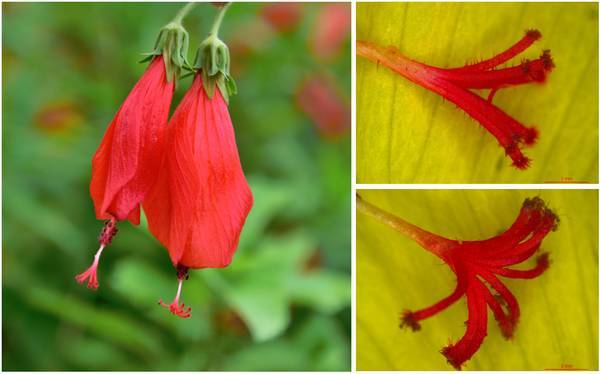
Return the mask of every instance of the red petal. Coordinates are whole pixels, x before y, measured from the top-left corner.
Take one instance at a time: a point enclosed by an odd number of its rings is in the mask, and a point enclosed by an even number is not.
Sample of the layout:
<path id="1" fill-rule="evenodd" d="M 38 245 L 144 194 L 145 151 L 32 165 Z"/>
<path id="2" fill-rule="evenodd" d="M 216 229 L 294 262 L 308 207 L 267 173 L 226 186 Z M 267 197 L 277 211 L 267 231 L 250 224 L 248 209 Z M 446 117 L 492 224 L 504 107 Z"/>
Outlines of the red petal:
<path id="1" fill-rule="evenodd" d="M 345 134 L 349 131 L 351 124 L 351 118 L 350 107 L 344 100 L 335 82 L 326 76 L 322 75 L 315 75 L 302 82 L 296 94 L 296 102 L 302 111 L 308 115 L 323 136 L 331 138 Z"/>
<path id="2" fill-rule="evenodd" d="M 322 5 L 322 9 L 318 15 L 310 40 L 310 45 L 311 49 L 316 56 L 324 59 L 328 59 L 336 55 L 339 51 L 344 41 L 350 36 L 351 28 L 351 9 L 349 3 L 335 3 Z"/>
<path id="3" fill-rule="evenodd" d="M 260 12 L 263 19 L 272 27 L 280 33 L 284 33 L 292 31 L 296 29 L 302 16 L 301 3 L 285 2 L 280 2 L 278 3 L 266 3 L 262 8 Z"/>
<path id="4" fill-rule="evenodd" d="M 111 122 L 97 151 L 92 160 L 92 180 L 90 186 L 90 192 L 94 203 L 97 219 L 115 218 L 119 220 L 128 220 L 134 224 L 139 224 L 139 205 L 144 198 L 155 178 L 156 165 L 160 164 L 163 152 L 163 131 L 167 123 L 174 86 L 173 82 L 167 82 L 163 59 L 159 56 L 154 59 L 144 74 L 134 87 Z"/>
<path id="5" fill-rule="evenodd" d="M 191 268 L 224 267 L 230 263 L 236 248 L 243 225 L 253 203 L 252 195 L 240 164 L 233 128 L 226 104 L 217 89 L 212 100 L 206 96 L 200 76 L 197 76 L 173 116 L 169 125 L 165 157 L 154 187 L 143 204 L 148 219 L 150 230 L 167 249 L 174 264 L 181 264 Z"/>

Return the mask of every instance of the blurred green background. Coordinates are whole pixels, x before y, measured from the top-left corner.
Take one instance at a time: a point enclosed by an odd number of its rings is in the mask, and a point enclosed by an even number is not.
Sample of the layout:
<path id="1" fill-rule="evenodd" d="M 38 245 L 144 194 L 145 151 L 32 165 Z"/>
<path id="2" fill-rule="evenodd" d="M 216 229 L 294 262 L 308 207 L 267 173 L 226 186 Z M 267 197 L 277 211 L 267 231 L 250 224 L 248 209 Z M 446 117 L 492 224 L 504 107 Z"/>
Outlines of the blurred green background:
<path id="1" fill-rule="evenodd" d="M 3 370 L 350 370 L 350 45 L 350 8 L 348 4 L 234 4 L 227 14 L 220 33 L 232 52 L 232 70 L 240 92 L 229 103 L 242 162 L 256 199 L 232 265 L 228 269 L 193 271 L 184 286 L 182 300 L 193 308 L 192 317 L 183 321 L 156 305 L 158 299 L 171 300 L 177 287 L 175 273 L 166 252 L 142 225 L 121 224 L 118 236 L 105 252 L 99 270 L 100 287 L 95 293 L 74 282 L 74 276 L 88 267 L 98 246 L 96 240 L 103 223 L 96 220 L 88 190 L 92 157 L 111 118 L 145 68 L 140 53 L 150 51 L 160 27 L 169 22 L 183 3 L 76 4 L 3 3 Z M 207 33 L 217 9 L 209 4 L 199 4 L 183 22 L 191 37 L 190 60 L 194 58 L 195 48 Z M 173 110 L 192 80 L 181 80 L 172 103 Z"/>

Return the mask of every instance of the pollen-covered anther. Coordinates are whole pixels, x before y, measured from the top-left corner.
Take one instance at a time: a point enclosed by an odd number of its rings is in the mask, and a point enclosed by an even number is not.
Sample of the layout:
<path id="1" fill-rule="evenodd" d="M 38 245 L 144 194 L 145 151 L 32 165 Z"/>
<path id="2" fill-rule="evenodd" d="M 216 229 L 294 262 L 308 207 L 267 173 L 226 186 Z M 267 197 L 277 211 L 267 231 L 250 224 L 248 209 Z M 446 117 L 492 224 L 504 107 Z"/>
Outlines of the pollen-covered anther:
<path id="1" fill-rule="evenodd" d="M 540 39 L 541 37 L 542 36 L 540 31 L 536 29 L 530 29 L 526 31 L 526 36 L 534 41 Z"/>
<path id="2" fill-rule="evenodd" d="M 542 62 L 547 71 L 551 71 L 555 66 L 555 65 L 551 56 L 551 52 L 548 48 L 547 50 L 543 50 L 543 52 L 541 56 L 540 55 L 540 59 Z"/>
<path id="3" fill-rule="evenodd" d="M 98 242 L 102 245 L 106 246 L 110 244 L 112 241 L 114 237 L 118 232 L 118 230 L 115 219 L 111 219 L 106 221 L 103 228 L 100 233 L 98 238 Z"/>
<path id="4" fill-rule="evenodd" d="M 81 284 L 87 280 L 87 288 L 95 290 L 99 287 L 97 274 L 97 270 L 99 263 L 100 257 L 105 247 L 111 243 L 118 231 L 115 218 L 106 221 L 102 230 L 98 238 L 98 242 L 100 243 L 100 247 L 94 257 L 94 260 L 91 266 L 84 272 L 75 276 L 76 281 Z"/>
<path id="5" fill-rule="evenodd" d="M 533 127 L 530 127 L 525 130 L 525 134 L 523 138 L 524 143 L 528 146 L 533 146 L 539 137 L 539 131 L 535 126 L 531 126 Z"/>
<path id="6" fill-rule="evenodd" d="M 418 331 L 422 328 L 421 327 L 416 318 L 414 313 L 408 310 L 406 310 L 401 313 L 400 318 L 400 328 L 408 327 L 409 328 L 413 331 Z"/>
<path id="7" fill-rule="evenodd" d="M 513 142 L 505 147 L 505 152 L 513 161 L 512 165 L 519 169 L 526 169 L 530 165 L 531 159 L 523 155 L 523 154 L 517 142 Z"/>
<path id="8" fill-rule="evenodd" d="M 158 301 L 158 304 L 168 309 L 173 314 L 182 318 L 187 318 L 191 317 L 191 307 L 186 307 L 184 302 L 179 306 L 179 301 L 181 294 L 183 281 L 188 279 L 188 268 L 179 264 L 177 267 L 178 289 L 175 298 L 171 304 L 167 304 L 162 301 L 162 299 Z"/>

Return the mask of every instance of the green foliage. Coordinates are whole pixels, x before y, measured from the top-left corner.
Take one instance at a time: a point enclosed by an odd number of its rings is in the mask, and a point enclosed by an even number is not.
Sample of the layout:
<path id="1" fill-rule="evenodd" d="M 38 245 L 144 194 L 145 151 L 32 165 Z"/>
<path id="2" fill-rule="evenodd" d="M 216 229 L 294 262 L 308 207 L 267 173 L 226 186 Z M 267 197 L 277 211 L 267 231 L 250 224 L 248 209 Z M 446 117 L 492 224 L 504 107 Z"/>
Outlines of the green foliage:
<path id="1" fill-rule="evenodd" d="M 3 235 L 3 370 L 350 370 L 350 144 L 348 134 L 334 141 L 321 138 L 312 122 L 295 106 L 294 95 L 305 75 L 324 71 L 335 79 L 348 99 L 350 87 L 349 42 L 337 59 L 323 64 L 310 54 L 307 41 L 319 4 L 304 4 L 299 29 L 282 35 L 270 29 L 260 18 L 261 4 L 233 4 L 224 21 L 220 35 L 225 42 L 245 37 L 243 26 L 254 23 L 270 32 L 269 38 L 239 58 L 232 49 L 232 68 L 240 93 L 231 98 L 230 107 L 242 162 L 256 200 L 239 243 L 239 250 L 230 268 L 192 271 L 183 288 L 183 301 L 194 308 L 191 319 L 181 320 L 157 305 L 158 298 L 170 302 L 177 288 L 175 273 L 166 251 L 148 232 L 144 222 L 138 227 L 123 223 L 113 244 L 106 249 L 99 270 L 100 287 L 95 293 L 76 283 L 73 276 L 88 266 L 97 247 L 96 237 L 103 223 L 96 221 L 88 190 L 92 156 L 110 120 L 146 65 L 137 63 L 142 53 L 150 49 L 161 27 L 172 19 L 182 4 L 102 3 L 75 4 L 3 3 Z M 200 3 L 183 22 L 190 35 L 190 57 L 205 37 L 216 8 Z M 192 81 L 188 78 L 179 82 L 174 100 L 176 104 Z"/>

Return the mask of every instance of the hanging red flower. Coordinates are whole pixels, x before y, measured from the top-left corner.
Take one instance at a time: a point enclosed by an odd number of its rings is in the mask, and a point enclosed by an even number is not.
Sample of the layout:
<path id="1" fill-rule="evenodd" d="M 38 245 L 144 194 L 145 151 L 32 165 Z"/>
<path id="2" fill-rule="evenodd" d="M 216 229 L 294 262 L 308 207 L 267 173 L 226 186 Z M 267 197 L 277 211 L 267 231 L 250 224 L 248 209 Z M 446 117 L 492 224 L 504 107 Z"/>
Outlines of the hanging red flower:
<path id="1" fill-rule="evenodd" d="M 321 135 L 326 138 L 336 138 L 348 133 L 351 125 L 350 110 L 350 106 L 345 101 L 341 94 L 340 89 L 331 77 L 321 74 L 315 74 L 302 81 L 296 93 L 296 103 L 300 110 L 305 113 L 312 121 Z"/>
<path id="2" fill-rule="evenodd" d="M 123 103 L 108 127 L 99 147 L 92 159 L 92 179 L 90 185 L 90 192 L 94 205 L 96 217 L 107 221 L 99 238 L 100 247 L 97 252 L 93 264 L 85 271 L 75 277 L 80 284 L 87 280 L 87 287 L 95 289 L 99 286 L 96 273 L 100 256 L 103 250 L 111 241 L 117 231 L 117 221 L 127 220 L 136 226 L 140 222 L 140 205 L 155 180 L 155 166 L 160 164 L 163 156 L 164 134 L 176 81 L 187 54 L 187 33 L 177 19 L 161 29 L 154 51 L 149 54 L 150 64 Z"/>
<path id="3" fill-rule="evenodd" d="M 236 144 L 234 131 L 227 106 L 219 90 L 215 90 L 213 98 L 209 98 L 204 89 L 201 76 L 197 74 L 193 83 L 174 113 L 167 130 L 166 155 L 158 173 L 155 185 L 143 204 L 148 220 L 150 231 L 168 250 L 171 260 L 176 267 L 195 268 L 218 268 L 228 266 L 235 252 L 242 228 L 253 203 L 253 197 L 241 167 Z"/>
<path id="4" fill-rule="evenodd" d="M 276 2 L 272 3 L 265 3 L 261 9 L 260 12 L 262 19 L 275 30 L 280 33 L 287 33 L 295 30 L 298 26 L 302 17 L 302 5 L 304 4 L 293 2 Z"/>
<path id="5" fill-rule="evenodd" d="M 337 56 L 346 40 L 350 37 L 351 31 L 351 10 L 350 3 L 330 3 L 322 5 L 318 14 L 309 39 L 309 46 L 312 53 L 320 59 L 329 60 Z"/>
<path id="6" fill-rule="evenodd" d="M 176 297 L 171 304 L 158 303 L 184 319 L 190 316 L 191 308 L 179 303 L 182 283 L 187 277 L 187 269 L 221 268 L 229 265 L 237 248 L 240 234 L 253 203 L 253 197 L 240 163 L 233 127 L 226 104 L 229 96 L 235 92 L 235 85 L 229 74 L 229 49 L 217 36 L 222 17 L 230 4 L 226 4 L 219 12 L 210 34 L 200 45 L 195 65 L 197 72 L 193 82 L 175 111 L 167 127 L 165 156 L 157 174 L 154 186 L 143 203 L 151 232 L 168 250 L 172 263 L 176 267 L 179 285 Z"/>

